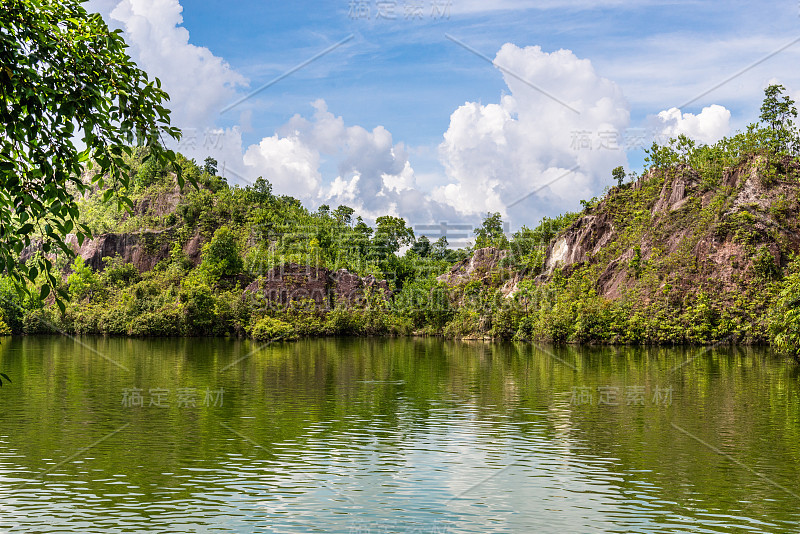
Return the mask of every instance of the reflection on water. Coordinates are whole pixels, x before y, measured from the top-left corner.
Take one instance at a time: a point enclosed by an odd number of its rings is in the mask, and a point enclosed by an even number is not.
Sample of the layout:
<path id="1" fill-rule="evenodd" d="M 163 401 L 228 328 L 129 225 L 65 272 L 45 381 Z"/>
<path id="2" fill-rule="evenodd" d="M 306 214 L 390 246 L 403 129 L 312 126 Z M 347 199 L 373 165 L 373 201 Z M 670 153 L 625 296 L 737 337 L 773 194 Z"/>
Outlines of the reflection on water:
<path id="1" fill-rule="evenodd" d="M 54 338 L 8 338 L 0 346 L 0 369 L 14 380 L 0 391 L 0 530 L 54 532 L 534 532 L 797 532 L 800 519 L 800 383 L 798 368 L 759 349 L 536 348 L 529 345 L 444 342 L 437 340 L 312 340 L 262 347 L 247 341 L 197 339 L 149 340 Z"/>

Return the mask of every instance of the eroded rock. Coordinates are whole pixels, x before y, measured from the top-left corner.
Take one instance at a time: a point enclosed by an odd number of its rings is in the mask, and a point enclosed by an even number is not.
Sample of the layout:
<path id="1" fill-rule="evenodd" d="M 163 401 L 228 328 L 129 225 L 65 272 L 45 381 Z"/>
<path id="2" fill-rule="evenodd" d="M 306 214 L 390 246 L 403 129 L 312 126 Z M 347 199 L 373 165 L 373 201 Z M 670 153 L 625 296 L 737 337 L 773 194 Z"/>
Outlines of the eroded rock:
<path id="1" fill-rule="evenodd" d="M 329 309 L 338 304 L 349 306 L 364 304 L 365 299 L 365 291 L 369 288 L 387 300 L 392 296 L 388 283 L 384 280 L 379 280 L 372 276 L 361 277 L 344 269 L 336 271 L 293 263 L 287 263 L 273 268 L 246 287 L 245 294 L 257 294 L 263 297 L 272 305 L 285 306 L 291 302 L 312 299 L 318 308 Z"/>

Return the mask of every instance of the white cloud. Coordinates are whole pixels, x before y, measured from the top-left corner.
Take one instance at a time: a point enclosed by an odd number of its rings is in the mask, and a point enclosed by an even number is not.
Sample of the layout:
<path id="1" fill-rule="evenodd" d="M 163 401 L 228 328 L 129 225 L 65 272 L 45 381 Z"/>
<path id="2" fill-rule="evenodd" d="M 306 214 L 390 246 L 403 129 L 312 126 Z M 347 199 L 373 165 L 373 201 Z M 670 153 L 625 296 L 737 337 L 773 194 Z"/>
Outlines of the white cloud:
<path id="1" fill-rule="evenodd" d="M 329 202 L 334 200 L 338 204 L 352 204 L 356 199 L 358 192 L 358 183 L 360 179 L 360 175 L 355 175 L 348 181 L 343 179 L 338 175 L 327 189 L 321 190 L 319 196 Z"/>
<path id="2" fill-rule="evenodd" d="M 256 170 L 273 184 L 276 192 L 307 199 L 321 186 L 321 176 L 319 172 L 319 153 L 305 144 L 297 137 L 280 137 L 276 134 L 270 137 L 263 138 L 258 145 L 251 145 L 247 150 L 243 159 L 245 165 Z"/>
<path id="3" fill-rule="evenodd" d="M 273 182 L 276 193 L 294 195 L 308 203 L 347 203 L 368 218 L 395 213 L 416 224 L 442 221 L 457 222 L 492 210 L 513 216 L 516 224 L 533 224 L 541 217 L 577 207 L 577 199 L 592 197 L 610 183 L 610 169 L 626 162 L 625 151 L 598 147 L 602 135 L 624 131 L 629 122 L 629 105 L 618 84 L 598 75 L 592 63 L 564 49 L 548 53 L 536 46 L 523 48 L 508 43 L 495 56 L 509 91 L 493 103 L 468 102 L 454 110 L 438 151 L 445 175 L 416 175 L 406 147 L 381 125 L 370 129 L 357 125 L 346 125 L 344 119 L 331 113 L 323 100 L 314 101 L 312 116 L 296 115 L 271 135 L 248 147 L 243 156 L 242 133 L 250 128 L 250 116 L 240 116 L 241 127 L 222 129 L 216 126 L 219 110 L 234 99 L 247 80 L 208 49 L 191 44 L 188 31 L 182 27 L 182 8 L 178 0 L 92 0 L 89 7 L 101 11 L 109 22 L 123 29 L 133 59 L 152 76 L 158 76 L 171 98 L 173 123 L 185 130 L 185 138 L 176 148 L 200 161 L 208 154 L 218 159 L 220 171 L 239 184 L 261 175 Z M 702 142 L 711 142 L 730 132 L 730 112 L 721 106 L 709 106 L 696 115 L 671 108 L 649 119 L 668 135 L 683 133 Z M 504 0 L 489 4 L 466 0 L 457 6 L 453 2 L 453 13 L 492 10 L 583 6 L 584 0 L 550 0 L 543 2 Z M 593 148 L 576 150 L 574 140 L 579 131 L 589 134 Z M 508 210 L 508 206 L 541 187 L 541 191 Z M 618 4 L 618 0 L 603 0 L 606 5 Z"/>
<path id="4" fill-rule="evenodd" d="M 430 200 L 417 186 L 415 174 L 403 143 L 394 143 L 391 133 L 381 125 L 369 130 L 357 125 L 347 126 L 342 117 L 330 113 L 324 100 L 318 100 L 311 104 L 315 111 L 310 119 L 296 114 L 273 135 L 248 148 L 244 158 L 248 175 L 261 175 L 272 183 L 276 193 L 293 195 L 312 203 L 346 204 L 356 209 L 358 213 L 369 220 L 387 214 L 405 216 L 411 224 L 417 224 L 460 219 L 453 209 Z M 320 167 L 328 161 L 332 162 L 338 171 L 338 175 L 328 183 L 321 177 Z"/>
<path id="5" fill-rule="evenodd" d="M 182 25 L 182 7 L 177 0 L 122 0 L 114 6 L 108 1 L 96 2 L 93 7 L 100 9 L 111 23 L 119 24 L 123 30 L 126 41 L 130 46 L 129 53 L 139 66 L 162 81 L 162 86 L 171 96 L 172 121 L 177 127 L 202 129 L 214 124 L 220 109 L 234 97 L 237 87 L 246 85 L 247 80 L 233 69 L 221 58 L 213 55 L 209 49 L 189 44 L 189 33 Z"/>
<path id="6" fill-rule="evenodd" d="M 509 212 L 507 206 L 539 188 L 544 188 L 540 194 L 522 202 L 515 209 L 529 224 L 545 213 L 552 214 L 554 209 L 575 208 L 576 200 L 594 195 L 610 181 L 607 176 L 613 167 L 626 162 L 623 150 L 608 141 L 601 147 L 601 138 L 624 131 L 629 121 L 628 105 L 619 87 L 596 73 L 590 61 L 577 58 L 569 49 L 548 53 L 537 46 L 521 48 L 509 43 L 504 45 L 495 57 L 495 64 L 500 66 L 511 94 L 503 96 L 498 104 L 465 103 L 454 112 L 440 148 L 441 159 L 451 183 L 435 190 L 435 198 L 467 213 L 480 214 L 489 211 Z M 575 138 L 582 131 L 591 139 L 592 149 L 576 150 Z M 577 165 L 581 166 L 575 173 L 567 172 Z M 544 186 L 558 177 L 563 178 L 548 186 Z M 548 197 L 546 206 L 542 197 Z"/>
<path id="7" fill-rule="evenodd" d="M 182 7 L 178 0 L 92 0 L 88 7 L 102 13 L 110 25 L 122 28 L 132 59 L 151 76 L 161 78 L 163 88 L 171 95 L 172 123 L 184 131 L 183 139 L 174 148 L 200 161 L 209 155 L 217 159 L 219 171 L 236 183 L 246 183 L 260 175 L 271 181 L 276 193 L 293 195 L 307 202 L 346 202 L 371 219 L 384 214 L 400 214 L 428 222 L 437 218 L 433 212 L 446 212 L 455 218 L 448 208 L 437 206 L 417 190 L 414 173 L 403 143 L 394 143 L 391 133 L 381 126 L 368 130 L 360 126 L 346 126 L 343 119 L 329 112 L 323 99 L 313 103 L 314 113 L 310 120 L 297 114 L 272 135 L 247 148 L 243 155 L 242 130 L 250 127 L 250 116 L 241 116 L 242 126 L 223 129 L 215 126 L 221 108 L 235 99 L 237 89 L 248 84 L 246 79 L 208 49 L 190 44 L 188 31 L 182 27 Z M 319 167 L 326 159 L 336 161 L 339 175 L 325 184 Z"/>
<path id="8" fill-rule="evenodd" d="M 168 141 L 169 146 L 200 162 L 210 155 L 217 160 L 219 170 L 239 182 L 247 181 L 242 175 L 242 127 L 220 128 L 216 124 L 221 108 L 235 98 L 237 89 L 247 85 L 247 80 L 207 48 L 194 45 L 189 42 L 189 33 L 182 25 L 182 7 L 178 0 L 91 0 L 87 6 L 88 10 L 101 13 L 111 28 L 121 28 L 132 59 L 152 78 L 157 77 L 161 80 L 163 89 L 170 95 L 171 123 L 184 131 L 180 142 Z M 249 117 L 244 113 L 240 121 L 245 129 L 249 128 Z"/>
<path id="9" fill-rule="evenodd" d="M 703 108 L 699 114 L 683 113 L 677 108 L 661 111 L 654 119 L 656 130 L 662 138 L 672 138 L 682 134 L 698 142 L 712 144 L 729 134 L 731 129 L 730 121 L 731 113 L 725 107 L 716 104 Z"/>
<path id="10" fill-rule="evenodd" d="M 399 193 L 403 191 L 415 189 L 416 181 L 413 168 L 411 167 L 410 162 L 406 161 L 403 170 L 398 174 L 391 174 L 385 173 L 381 175 L 383 187 L 387 190 Z"/>

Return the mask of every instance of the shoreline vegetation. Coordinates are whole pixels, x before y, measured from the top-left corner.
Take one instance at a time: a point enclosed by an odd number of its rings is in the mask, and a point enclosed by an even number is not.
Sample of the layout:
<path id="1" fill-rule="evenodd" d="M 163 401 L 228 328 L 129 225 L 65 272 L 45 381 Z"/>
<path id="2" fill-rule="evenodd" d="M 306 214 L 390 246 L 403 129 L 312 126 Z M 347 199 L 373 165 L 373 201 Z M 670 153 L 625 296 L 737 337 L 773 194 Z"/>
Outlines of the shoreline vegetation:
<path id="1" fill-rule="evenodd" d="M 387 214 L 370 227 L 348 206 L 321 206 L 312 213 L 295 198 L 274 193 L 264 177 L 247 187 L 231 186 L 217 174 L 216 161 L 209 158 L 201 165 L 178 154 L 172 162 L 148 156 L 148 148 L 134 149 L 127 158 L 129 208 L 109 204 L 99 188 L 74 189 L 83 227 L 91 229 L 94 240 L 66 239 L 77 257 L 42 247 L 35 239 L 17 257 L 29 270 L 47 258 L 62 275 L 56 279 L 56 293 L 35 290 L 48 282 L 40 272 L 22 293 L 13 278 L 0 277 L 0 334 L 66 333 L 135 336 L 248 336 L 261 341 L 335 335 L 414 335 L 568 343 L 637 344 L 769 344 L 797 358 L 800 335 L 800 162 L 795 107 L 778 85 L 769 87 L 759 123 L 712 145 L 698 145 L 684 136 L 647 149 L 647 169 L 641 176 L 614 169 L 615 184 L 601 197 L 582 202 L 583 211 L 545 219 L 536 227 L 505 235 L 500 213 L 487 214 L 468 249 L 450 249 L 445 236 L 435 241 L 416 235 L 407 221 Z"/>

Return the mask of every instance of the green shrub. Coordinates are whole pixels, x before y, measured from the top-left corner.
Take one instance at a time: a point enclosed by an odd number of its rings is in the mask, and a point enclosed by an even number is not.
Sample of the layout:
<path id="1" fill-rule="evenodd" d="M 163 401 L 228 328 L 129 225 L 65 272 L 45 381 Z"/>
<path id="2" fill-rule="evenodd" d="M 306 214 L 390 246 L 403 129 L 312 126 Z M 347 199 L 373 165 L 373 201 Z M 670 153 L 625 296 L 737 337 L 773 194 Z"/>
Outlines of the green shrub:
<path id="1" fill-rule="evenodd" d="M 256 322 L 251 331 L 251 335 L 256 341 L 261 341 L 294 340 L 298 337 L 293 326 L 280 320 L 270 317 L 264 317 Z"/>
<path id="2" fill-rule="evenodd" d="M 477 311 L 465 308 L 461 308 L 455 313 L 454 317 L 450 322 L 446 324 L 443 330 L 443 336 L 450 338 L 460 338 L 478 335 L 480 328 L 480 316 Z"/>
<path id="3" fill-rule="evenodd" d="M 97 318 L 97 328 L 100 333 L 111 335 L 126 335 L 128 332 L 129 318 L 123 305 L 116 303 L 117 304 L 103 306 Z"/>
<path id="4" fill-rule="evenodd" d="M 310 299 L 303 299 L 296 301 L 291 301 L 282 311 L 280 315 L 280 319 L 294 326 L 296 333 L 301 336 L 317 336 L 325 334 L 324 319 L 324 313 L 319 309 L 314 300 Z"/>
<path id="5" fill-rule="evenodd" d="M 235 236 L 227 226 L 223 226 L 216 231 L 211 241 L 203 246 L 202 251 L 202 268 L 210 272 L 214 277 L 225 276 L 234 276 L 240 273 L 243 268 L 243 263 L 239 253 L 238 247 Z"/>
<path id="6" fill-rule="evenodd" d="M 406 283 L 401 291 L 395 298 L 393 307 L 400 315 L 408 318 L 414 327 L 419 328 L 430 326 L 437 330 L 441 329 L 448 322 L 452 319 L 455 311 L 451 303 L 448 287 L 444 284 L 433 279 L 414 280 Z"/>
<path id="7" fill-rule="evenodd" d="M 216 315 L 216 300 L 210 287 L 203 283 L 199 283 L 191 278 L 184 279 L 183 288 L 179 296 L 180 301 L 185 305 L 185 320 L 187 327 L 187 333 L 194 335 L 208 335 L 212 333 L 214 323 Z"/>
<path id="8" fill-rule="evenodd" d="M 25 311 L 21 297 L 14 287 L 12 280 L 4 276 L 0 276 L 0 311 L 4 321 L 15 333 L 23 331 L 23 316 Z"/>
<path id="9" fill-rule="evenodd" d="M 69 291 L 70 299 L 74 301 L 78 301 L 91 296 L 94 291 L 98 289 L 100 283 L 99 279 L 90 266 L 86 265 L 82 257 L 77 256 L 72 265 L 72 272 L 67 279 L 67 283 L 69 286 Z"/>
<path id="10" fill-rule="evenodd" d="M 780 276 L 780 269 L 776 264 L 773 255 L 766 246 L 761 246 L 753 257 L 753 269 L 755 274 L 760 277 L 769 280 L 777 280 Z"/>
<path id="11" fill-rule="evenodd" d="M 139 272 L 133 264 L 125 262 L 118 254 L 112 257 L 104 257 L 102 261 L 106 264 L 105 268 L 100 277 L 103 284 L 122 287 L 129 285 L 138 281 L 140 277 Z"/>
<path id="12" fill-rule="evenodd" d="M 181 307 L 174 304 L 152 312 L 145 312 L 133 318 L 130 323 L 128 329 L 128 335 L 133 336 L 151 336 L 155 337 L 166 336 L 178 336 L 184 334 L 183 323 L 183 311 Z"/>
<path id="13" fill-rule="evenodd" d="M 780 292 L 776 301 L 769 311 L 768 318 L 769 329 L 773 346 L 780 352 L 792 356 L 800 362 L 800 260 L 795 259 L 790 266 L 789 273 L 783 280 L 780 287 Z"/>
<path id="14" fill-rule="evenodd" d="M 49 334 L 58 333 L 56 313 L 54 308 L 33 308 L 25 311 L 22 322 L 22 329 L 25 334 Z"/>
<path id="15" fill-rule="evenodd" d="M 337 306 L 326 315 L 324 325 L 325 332 L 330 335 L 358 335 L 363 333 L 363 319 L 354 309 L 350 309 L 343 306 Z"/>

